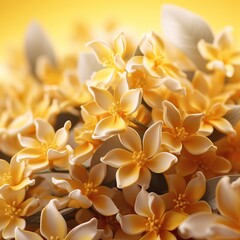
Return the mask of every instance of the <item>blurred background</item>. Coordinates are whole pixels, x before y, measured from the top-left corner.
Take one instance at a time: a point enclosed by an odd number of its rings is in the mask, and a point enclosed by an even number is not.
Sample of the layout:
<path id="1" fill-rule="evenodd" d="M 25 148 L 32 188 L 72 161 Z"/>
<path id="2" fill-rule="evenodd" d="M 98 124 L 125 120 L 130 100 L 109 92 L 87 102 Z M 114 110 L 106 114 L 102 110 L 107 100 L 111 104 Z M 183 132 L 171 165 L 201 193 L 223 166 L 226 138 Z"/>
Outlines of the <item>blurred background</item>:
<path id="1" fill-rule="evenodd" d="M 15 47 L 23 48 L 24 36 L 29 23 L 34 20 L 38 22 L 46 32 L 54 47 L 58 55 L 73 50 L 73 40 L 83 45 L 93 37 L 98 37 L 105 31 L 109 31 L 116 29 L 128 32 L 136 38 L 140 38 L 144 32 L 151 30 L 161 33 L 160 14 L 162 4 L 170 3 L 178 5 L 190 10 L 200 15 L 207 20 L 214 31 L 217 32 L 227 25 L 233 26 L 235 30 L 235 34 L 238 40 L 240 40 L 240 13 L 239 15 L 240 4 L 240 0 L 202 0 L 200 1 L 180 0 L 100 0 L 22 0 L 1 0 L 0 15 L 0 61 L 5 58 L 6 51 L 10 48 Z"/>

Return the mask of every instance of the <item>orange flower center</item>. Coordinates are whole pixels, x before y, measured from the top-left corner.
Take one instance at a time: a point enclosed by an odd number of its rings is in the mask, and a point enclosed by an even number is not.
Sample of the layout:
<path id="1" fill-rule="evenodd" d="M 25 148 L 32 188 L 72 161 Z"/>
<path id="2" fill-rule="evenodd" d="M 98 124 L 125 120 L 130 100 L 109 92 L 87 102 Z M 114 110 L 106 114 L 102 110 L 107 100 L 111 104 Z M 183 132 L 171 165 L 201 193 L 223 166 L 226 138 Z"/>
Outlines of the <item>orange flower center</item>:
<path id="1" fill-rule="evenodd" d="M 147 220 L 149 221 L 145 224 L 147 225 L 145 225 L 149 232 L 153 232 L 153 231 L 157 233 L 159 233 L 159 232 L 161 228 L 161 221 L 159 219 L 158 220 L 155 215 L 154 215 L 150 217 L 149 216 Z"/>
<path id="2" fill-rule="evenodd" d="M 62 239 L 58 236 L 50 236 L 50 240 L 59 240 Z"/>
<path id="3" fill-rule="evenodd" d="M 163 64 L 165 61 L 165 57 L 162 55 L 158 56 L 154 59 L 154 66 L 157 67 L 163 65 Z"/>
<path id="4" fill-rule="evenodd" d="M 118 101 L 115 102 L 114 101 L 110 107 L 109 107 L 108 111 L 111 115 L 116 116 L 120 116 L 122 118 L 125 116 L 123 111 L 122 110 L 121 105 L 120 107 L 120 102 Z"/>
<path id="5" fill-rule="evenodd" d="M 84 186 L 84 195 L 87 196 L 92 196 L 90 195 L 94 194 L 98 193 L 98 189 L 96 189 L 96 188 L 92 182 L 87 182 L 83 184 Z"/>
<path id="6" fill-rule="evenodd" d="M 209 169 L 206 165 L 204 160 L 195 159 L 194 161 L 198 166 L 198 170 L 203 172 L 209 170 Z"/>
<path id="7" fill-rule="evenodd" d="M 0 181 L 1 185 L 8 184 L 12 182 L 12 177 L 10 173 L 11 172 L 6 172 L 1 175 L 3 176 L 0 176 Z"/>
<path id="8" fill-rule="evenodd" d="M 103 67 L 110 68 L 116 68 L 115 64 L 113 60 L 113 56 L 109 56 L 108 58 L 103 58 L 103 65 L 102 63 Z"/>
<path id="9" fill-rule="evenodd" d="M 178 194 L 178 196 L 174 199 L 173 200 L 174 204 L 174 208 L 176 209 L 180 209 L 180 210 L 184 211 L 184 210 L 189 203 L 190 202 L 186 199 L 186 195 L 184 194 Z"/>
<path id="10" fill-rule="evenodd" d="M 179 141 L 183 141 L 186 140 L 187 136 L 188 136 L 188 132 L 186 131 L 184 127 L 175 127 L 174 131 L 173 132 L 174 137 L 178 139 Z"/>
<path id="11" fill-rule="evenodd" d="M 140 71 L 136 71 L 132 73 L 129 73 L 129 76 L 131 80 L 130 81 L 131 88 L 144 88 L 146 86 L 145 75 L 143 72 Z"/>
<path id="12" fill-rule="evenodd" d="M 22 210 L 23 209 L 18 209 L 16 205 L 17 205 L 16 201 L 12 201 L 14 202 L 11 204 L 7 204 L 7 205 L 4 211 L 5 211 L 5 216 L 13 217 L 14 216 L 19 216 Z"/>
<path id="13" fill-rule="evenodd" d="M 133 162 L 141 167 L 143 167 L 147 161 L 149 159 L 144 155 L 146 154 L 142 151 L 138 151 L 140 152 L 135 151 L 132 156 Z"/>

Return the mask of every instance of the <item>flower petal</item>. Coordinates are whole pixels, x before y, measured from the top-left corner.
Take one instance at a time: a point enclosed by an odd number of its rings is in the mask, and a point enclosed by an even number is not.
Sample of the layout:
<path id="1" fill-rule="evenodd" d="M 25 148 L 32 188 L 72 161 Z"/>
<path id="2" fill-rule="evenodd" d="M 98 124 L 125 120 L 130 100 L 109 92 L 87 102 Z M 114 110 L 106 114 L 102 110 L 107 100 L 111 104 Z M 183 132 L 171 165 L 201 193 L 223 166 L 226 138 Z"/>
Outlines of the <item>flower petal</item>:
<path id="1" fill-rule="evenodd" d="M 140 169 L 138 181 L 135 183 L 138 184 L 139 186 L 143 186 L 147 188 L 149 187 L 152 175 L 150 170 L 146 167 L 143 167 Z"/>
<path id="2" fill-rule="evenodd" d="M 141 103 L 142 99 L 142 90 L 140 89 L 131 89 L 123 95 L 120 101 L 120 105 L 123 112 L 124 110 L 125 115 L 129 115 L 135 112 L 139 107 Z"/>
<path id="3" fill-rule="evenodd" d="M 115 54 L 117 54 L 121 56 L 124 56 L 126 49 L 126 41 L 124 35 L 124 33 L 120 33 L 114 40 L 114 41 L 113 45 Z"/>
<path id="4" fill-rule="evenodd" d="M 165 176 L 168 186 L 168 192 L 170 192 L 174 193 L 175 196 L 179 196 L 177 195 L 180 194 L 184 193 L 186 187 L 186 183 L 184 178 L 181 176 L 177 174 L 170 174 Z"/>
<path id="5" fill-rule="evenodd" d="M 185 218 L 186 220 L 187 215 L 186 214 L 174 211 L 169 211 L 164 214 L 163 219 L 162 229 L 171 231 L 175 229 L 182 223 Z"/>
<path id="6" fill-rule="evenodd" d="M 126 166 L 124 166 L 122 167 L 117 170 L 116 175 L 116 179 L 118 188 L 122 188 L 127 187 L 133 184 L 138 181 L 140 171 L 140 167 L 138 165 L 134 164 L 130 164 Z"/>
<path id="7" fill-rule="evenodd" d="M 69 193 L 69 198 L 72 199 L 76 200 L 80 205 L 83 208 L 88 208 L 92 206 L 92 201 L 90 200 L 85 196 L 81 193 L 81 190 L 77 189 Z"/>
<path id="8" fill-rule="evenodd" d="M 159 152 L 161 143 L 162 129 L 162 123 L 163 122 L 159 121 L 150 126 L 146 131 L 143 137 L 143 150 L 147 158 L 150 158 L 158 152 Z M 155 139 L 154 140 L 154 141 L 151 140 Z"/>
<path id="9" fill-rule="evenodd" d="M 186 132 L 190 135 L 191 135 L 197 132 L 200 127 L 201 120 L 203 115 L 202 113 L 197 113 L 199 114 L 191 114 L 186 117 L 183 122 L 183 126 L 186 130 Z"/>
<path id="10" fill-rule="evenodd" d="M 164 146 L 167 147 L 169 151 L 173 153 L 180 154 L 180 153 L 182 149 L 182 143 L 175 138 L 172 134 L 167 132 L 163 132 L 162 135 L 162 145 L 166 145 Z"/>
<path id="11" fill-rule="evenodd" d="M 148 197 L 149 193 L 144 189 L 146 188 L 142 188 L 140 192 L 138 194 L 136 198 L 134 209 L 137 214 L 144 217 L 149 218 L 147 217 L 151 216 L 151 212 L 149 208 L 148 199 Z"/>
<path id="12" fill-rule="evenodd" d="M 38 240 L 42 240 L 44 239 L 40 237 L 37 233 L 23 230 L 21 228 L 17 227 L 16 226 L 15 233 L 15 239 L 18 240 L 27 240 L 31 239 Z"/>
<path id="13" fill-rule="evenodd" d="M 195 135 L 191 136 L 185 141 L 183 143 L 184 146 L 188 152 L 194 155 L 199 155 L 204 153 L 211 148 L 215 148 L 211 140 L 204 136 L 198 135 Z"/>
<path id="14" fill-rule="evenodd" d="M 96 165 L 91 168 L 89 175 L 89 182 L 92 182 L 94 186 L 99 186 L 103 181 L 106 175 L 107 171 L 106 165 L 104 163 L 100 163 Z"/>
<path id="15" fill-rule="evenodd" d="M 94 239 L 97 233 L 97 225 L 98 223 L 96 218 L 93 218 L 87 222 L 85 222 L 75 227 L 67 234 L 66 238 L 63 239 L 67 240 L 71 240 L 88 239 Z"/>
<path id="16" fill-rule="evenodd" d="M 118 168 L 127 165 L 132 162 L 132 153 L 123 149 L 114 149 L 110 151 L 105 155 L 105 156 L 100 159 L 102 162 L 113 167 Z"/>
<path id="17" fill-rule="evenodd" d="M 55 133 L 54 129 L 51 124 L 46 121 L 47 120 L 39 119 L 35 119 L 34 123 L 36 128 L 36 136 L 39 141 L 45 143 L 51 143 L 53 141 Z"/>
<path id="18" fill-rule="evenodd" d="M 180 127 L 181 123 L 181 116 L 179 110 L 170 102 L 166 100 L 164 100 L 162 104 L 163 104 L 163 118 L 164 122 L 169 128 L 174 129 L 177 127 Z"/>
<path id="19" fill-rule="evenodd" d="M 146 227 L 147 219 L 141 216 L 135 214 L 131 214 L 123 216 L 120 214 L 118 214 L 117 217 L 116 217 L 122 228 L 125 233 L 132 235 L 141 233 L 145 231 L 146 229 Z"/>
<path id="20" fill-rule="evenodd" d="M 195 174 L 197 175 L 195 178 L 191 179 L 187 185 L 185 192 L 187 199 L 192 202 L 197 201 L 201 199 L 205 193 L 206 189 L 206 180 L 202 172 L 199 171 Z"/>
<path id="21" fill-rule="evenodd" d="M 119 211 L 116 206 L 112 200 L 112 199 L 107 196 L 103 195 L 94 196 L 94 197 L 92 201 L 93 205 L 96 210 L 96 211 L 105 216 L 109 216 L 117 214 Z"/>
<path id="22" fill-rule="evenodd" d="M 208 121 L 214 126 L 214 128 L 220 132 L 226 134 L 230 134 L 235 133 L 235 131 L 233 127 L 229 121 L 227 119 L 223 118 L 218 118 L 220 119 L 212 120 Z"/>
<path id="23" fill-rule="evenodd" d="M 24 229 L 26 225 L 26 223 L 24 219 L 16 217 L 17 216 L 13 216 L 7 225 L 3 230 L 2 233 L 2 237 L 5 239 L 13 239 L 15 234 L 15 228 L 18 227 L 22 229 Z"/>
<path id="24" fill-rule="evenodd" d="M 223 157 L 219 156 L 217 156 L 211 168 L 213 172 L 222 174 L 227 173 L 231 170 L 232 166 L 230 161 Z"/>
<path id="25" fill-rule="evenodd" d="M 192 203 L 192 204 L 187 206 L 184 210 L 184 212 L 189 213 L 187 214 L 191 214 L 199 212 L 207 212 L 211 213 L 212 212 L 211 207 L 206 203 L 208 202 L 202 201 L 197 201 L 199 202 Z"/>
<path id="26" fill-rule="evenodd" d="M 148 202 L 151 213 L 151 215 L 156 216 L 157 219 L 162 219 L 164 213 L 166 208 L 164 201 L 161 197 L 156 194 L 152 192 L 150 194 L 149 192 L 148 198 Z"/>
<path id="27" fill-rule="evenodd" d="M 150 231 L 152 232 L 147 232 L 144 236 L 139 239 L 141 240 L 154 240 L 158 239 L 158 236 L 156 232 L 154 231 Z M 162 238 L 160 239 L 162 240 Z"/>
<path id="28" fill-rule="evenodd" d="M 54 199 L 48 203 L 48 204 L 42 211 L 40 220 L 41 222 L 40 227 L 40 231 L 43 236 L 47 239 L 50 239 L 51 236 L 56 237 L 58 236 L 61 239 L 65 238 L 65 237 L 67 233 L 67 225 L 64 218 L 58 210 L 56 206 L 58 204 L 58 200 Z"/>
<path id="29" fill-rule="evenodd" d="M 170 153 L 164 152 L 160 152 L 162 153 L 159 153 L 148 161 L 147 160 L 146 165 L 152 172 L 159 173 L 165 172 L 167 170 L 175 163 L 177 162 L 177 157 Z"/>
<path id="30" fill-rule="evenodd" d="M 135 130 L 132 128 L 128 127 L 124 133 L 119 134 L 119 139 L 120 141 L 123 145 L 125 147 L 131 151 L 133 152 L 137 151 L 138 152 L 142 150 L 141 138 L 140 137 L 136 130 Z"/>
<path id="31" fill-rule="evenodd" d="M 103 119 L 98 122 L 95 128 L 94 133 L 92 137 L 95 139 L 99 139 L 104 140 L 104 139 L 116 134 L 123 132 L 126 128 L 126 124 L 124 120 L 121 118 L 117 116 L 110 116 Z"/>

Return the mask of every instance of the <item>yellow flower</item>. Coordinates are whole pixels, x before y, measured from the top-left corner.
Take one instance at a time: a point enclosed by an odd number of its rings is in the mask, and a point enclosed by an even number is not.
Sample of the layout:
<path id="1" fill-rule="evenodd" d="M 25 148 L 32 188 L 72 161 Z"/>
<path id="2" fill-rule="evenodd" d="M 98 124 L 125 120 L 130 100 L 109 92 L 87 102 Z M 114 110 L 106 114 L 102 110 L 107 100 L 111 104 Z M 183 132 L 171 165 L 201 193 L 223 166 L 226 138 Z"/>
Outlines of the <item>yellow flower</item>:
<path id="1" fill-rule="evenodd" d="M 92 92 L 95 102 L 91 102 L 83 107 L 92 115 L 98 116 L 102 115 L 102 119 L 97 123 L 92 136 L 95 139 L 99 139 L 104 140 L 114 135 L 126 130 L 128 124 L 131 119 L 133 113 L 137 111 L 140 106 L 142 98 L 142 89 L 133 89 L 129 90 L 127 83 L 125 78 L 123 78 L 116 88 L 113 93 L 109 90 L 104 89 L 96 87 L 90 87 L 91 92 Z"/>
<path id="2" fill-rule="evenodd" d="M 26 228 L 26 223 L 24 217 L 30 216 L 37 212 L 39 209 L 39 204 L 37 199 L 35 198 L 29 198 L 25 200 L 25 189 L 23 189 L 16 191 L 13 190 L 7 186 L 6 187 L 0 189 L 0 230 L 1 234 L 4 239 L 10 239 L 14 238 L 14 230 L 17 226 L 22 229 Z"/>
<path id="3" fill-rule="evenodd" d="M 154 193 L 149 193 L 143 188 L 138 195 L 135 204 L 135 212 L 138 214 L 131 214 L 123 216 L 120 214 L 117 215 L 117 218 L 124 232 L 131 235 L 134 235 L 143 233 L 141 240 L 159 240 L 157 239 L 166 240 L 176 240 L 176 237 L 170 232 L 176 229 L 186 216 L 184 214 L 174 211 L 166 211 L 164 202 L 161 197 Z"/>
<path id="4" fill-rule="evenodd" d="M 142 185 L 148 186 L 150 182 L 151 178 L 151 174 L 150 170 L 156 173 L 160 173 L 164 172 L 170 168 L 173 164 L 177 162 L 177 157 L 167 152 L 160 152 L 162 129 L 162 122 L 156 122 L 148 128 L 143 137 L 143 142 L 141 142 L 141 139 L 138 133 L 133 129 L 129 127 L 125 132 L 119 135 L 119 139 L 123 146 L 128 150 L 116 148 L 110 151 L 101 159 L 101 161 L 115 168 L 118 168 L 116 175 L 117 187 L 122 188 L 127 187 L 135 183 Z"/>
<path id="5" fill-rule="evenodd" d="M 165 200 L 165 202 L 167 209 L 171 209 L 188 214 L 191 214 L 197 212 L 203 211 L 207 212 L 211 212 L 210 206 L 204 201 L 199 201 L 205 193 L 206 189 L 206 181 L 204 176 L 201 172 L 197 172 L 196 177 L 192 179 L 187 183 L 183 177 L 177 174 L 171 174 L 165 176 L 167 181 L 168 187 L 168 192 L 161 197 Z"/>
<path id="6" fill-rule="evenodd" d="M 26 164 L 25 173 L 31 173 L 37 171 L 43 170 L 48 168 L 52 169 L 56 167 L 64 168 L 68 168 L 68 159 L 69 155 L 72 151 L 70 147 L 67 143 L 69 138 L 69 130 L 71 126 L 71 122 L 67 121 L 64 125 L 64 127 L 60 129 L 55 132 L 52 126 L 46 121 L 42 119 L 36 119 L 34 122 L 36 129 L 36 140 L 35 138 L 19 135 L 19 140 L 22 147 L 25 147 L 16 155 L 16 161 L 20 162 L 25 160 Z"/>
<path id="7" fill-rule="evenodd" d="M 101 163 L 91 168 L 90 172 L 88 173 L 84 166 L 78 165 L 70 165 L 70 172 L 72 179 L 61 179 L 53 178 L 52 180 L 55 185 L 61 188 L 66 189 L 69 193 L 70 204 L 77 208 L 90 208 L 92 205 L 96 211 L 105 216 L 115 215 L 119 211 L 111 199 L 114 194 L 113 190 L 107 187 L 101 185 L 106 175 L 106 165 Z"/>
<path id="8" fill-rule="evenodd" d="M 165 52 L 165 48 L 164 44 L 162 40 L 157 34 L 153 32 L 150 32 L 146 34 L 141 42 L 139 47 L 143 55 L 144 56 L 138 56 L 134 57 L 135 61 L 138 62 L 142 62 L 143 65 L 152 76 L 158 77 L 162 78 L 166 76 L 177 77 L 183 77 L 185 76 L 183 72 L 166 58 Z"/>
<path id="9" fill-rule="evenodd" d="M 198 155 L 193 155 L 183 150 L 180 155 L 178 160 L 179 160 L 176 166 L 175 165 L 176 172 L 182 176 L 194 176 L 197 171 L 201 171 L 204 175 L 206 179 L 213 178 L 213 177 L 229 173 L 232 167 L 231 162 L 227 159 L 218 154 L 217 155 L 217 151 L 213 149 L 209 149 L 209 150 L 202 154 Z"/>
<path id="10" fill-rule="evenodd" d="M 45 239 L 49 240 L 56 239 L 63 240 L 86 239 L 86 240 L 99 239 L 100 233 L 97 228 L 97 219 L 93 218 L 87 222 L 80 224 L 72 229 L 71 231 L 67 233 L 67 225 L 63 217 L 57 208 L 58 203 L 58 199 L 52 199 L 48 204 L 42 211 L 40 221 L 40 232 L 43 237 L 36 233 L 20 229 L 19 227 L 15 229 L 15 240 L 30 239 L 41 240 Z"/>
<path id="11" fill-rule="evenodd" d="M 9 186 L 11 189 L 15 190 L 19 190 L 24 188 L 35 183 L 35 181 L 34 179 L 30 179 L 29 177 L 24 175 L 25 162 L 20 162 L 20 163 L 16 161 L 16 155 L 11 159 L 10 164 L 5 160 L 1 159 L 0 160 L 0 167 L 1 165 L 0 172 L 0 189 L 3 187 Z"/>
<path id="12" fill-rule="evenodd" d="M 103 41 L 93 41 L 88 43 L 87 46 L 91 48 L 98 61 L 104 68 L 95 73 L 95 74 L 92 79 L 93 83 L 94 84 L 99 85 L 97 84 L 102 83 L 104 85 L 108 86 L 119 79 L 120 75 L 125 71 L 125 65 L 124 56 L 126 49 L 126 41 L 123 33 L 121 33 L 114 39 L 113 46 L 108 43 Z"/>
<path id="13" fill-rule="evenodd" d="M 234 40 L 232 34 L 232 28 L 228 27 L 221 32 L 217 35 L 216 35 L 212 44 L 208 43 L 203 40 L 199 40 L 198 47 L 199 51 L 203 58 L 205 58 L 208 62 L 206 67 L 210 70 L 215 70 L 217 69 L 225 73 L 227 77 L 232 77 L 235 71 L 235 65 L 239 65 L 240 63 L 240 51 L 235 48 L 234 44 Z"/>
<path id="14" fill-rule="evenodd" d="M 211 148 L 215 148 L 211 140 L 206 137 L 202 135 L 197 134 L 200 126 L 201 119 L 203 115 L 202 113 L 196 114 L 190 114 L 186 117 L 182 117 L 178 109 L 170 102 L 165 100 L 163 103 L 163 119 L 166 126 L 164 130 L 162 135 L 163 139 L 162 140 L 162 144 L 166 146 L 173 152 L 178 154 L 182 151 L 182 146 L 184 146 L 186 150 L 190 153 L 194 155 L 198 155 L 203 153 L 207 151 L 207 150 Z"/>
<path id="15" fill-rule="evenodd" d="M 239 223 L 240 215 L 239 211 L 240 199 L 239 191 L 240 187 L 240 178 L 230 184 L 229 177 L 225 176 L 217 183 L 216 194 L 216 203 L 220 214 L 198 213 L 191 215 L 180 225 L 179 229 L 184 239 L 192 237 L 199 239 L 205 239 L 212 240 L 210 239 L 229 240 L 235 240 L 240 238 L 240 227 Z"/>

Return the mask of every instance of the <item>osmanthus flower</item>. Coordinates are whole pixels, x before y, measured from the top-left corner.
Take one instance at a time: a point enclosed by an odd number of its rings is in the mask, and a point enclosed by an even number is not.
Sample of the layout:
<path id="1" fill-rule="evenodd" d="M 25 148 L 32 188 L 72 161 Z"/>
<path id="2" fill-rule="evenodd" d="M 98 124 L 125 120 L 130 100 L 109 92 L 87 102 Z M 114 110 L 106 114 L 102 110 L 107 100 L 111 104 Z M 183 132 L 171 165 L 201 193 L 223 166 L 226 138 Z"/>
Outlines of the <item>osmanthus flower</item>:
<path id="1" fill-rule="evenodd" d="M 42 170 L 49 168 L 52 169 L 56 167 L 66 169 L 68 166 L 68 157 L 72 151 L 71 147 L 67 144 L 69 137 L 69 130 L 71 126 L 70 120 L 65 123 L 63 128 L 61 128 L 55 132 L 53 126 L 45 120 L 41 119 L 35 119 L 34 123 L 36 130 L 35 134 L 36 138 L 25 136 L 19 135 L 19 141 L 23 149 L 17 153 L 16 157 L 16 161 L 20 162 L 23 161 L 26 163 L 25 172 L 26 174 Z"/>
<path id="2" fill-rule="evenodd" d="M 199 129 L 199 133 L 207 136 L 213 133 L 214 128 L 221 133 L 226 134 L 234 134 L 235 131 L 231 123 L 224 117 L 232 108 L 226 104 L 227 100 L 232 96 L 232 92 L 226 92 L 214 97 L 210 97 L 205 94 L 207 93 L 202 93 L 197 90 L 195 90 L 188 94 L 186 99 L 188 103 L 188 106 L 186 106 L 186 111 L 190 113 L 204 113 L 204 114 L 201 120 L 201 124 Z"/>
<path id="3" fill-rule="evenodd" d="M 8 186 L 6 186 L 0 189 L 0 230 L 1 236 L 5 239 L 10 239 L 14 238 L 14 231 L 16 227 L 23 229 L 26 227 L 26 222 L 24 218 L 30 216 L 34 214 L 40 210 L 38 199 L 32 197 L 27 199 L 25 199 L 26 191 L 24 188 L 20 190 L 13 190 Z"/>
<path id="4" fill-rule="evenodd" d="M 172 209 L 184 213 L 188 215 L 198 212 L 204 211 L 205 212 L 211 212 L 211 207 L 204 201 L 199 200 L 205 195 L 206 187 L 206 180 L 202 172 L 197 172 L 195 177 L 193 178 L 187 183 L 185 179 L 181 175 L 177 174 L 173 174 L 165 175 L 168 186 L 168 193 L 162 195 L 163 200 L 164 198 L 167 210 Z"/>
<path id="5" fill-rule="evenodd" d="M 158 88 L 164 85 L 168 89 L 171 91 L 181 94 L 185 95 L 185 89 L 178 80 L 175 79 L 169 76 L 164 77 L 162 78 L 151 76 L 142 64 L 141 61 L 137 64 L 136 59 L 133 58 L 133 60 L 129 60 L 126 66 L 127 74 L 127 79 L 130 90 L 131 89 L 141 88 L 143 92 L 143 98 L 144 100 L 150 107 L 155 108 L 162 108 L 162 104 L 161 101 L 162 97 L 158 90 Z"/>
<path id="6" fill-rule="evenodd" d="M 213 240 L 211 239 L 227 240 L 236 240 L 240 238 L 240 226 L 239 222 L 240 216 L 239 206 L 240 202 L 240 194 L 239 196 L 240 183 L 239 178 L 235 181 L 231 183 L 228 176 L 224 176 L 218 183 L 216 189 L 216 203 L 220 214 L 200 213 L 196 213 L 191 215 L 180 225 L 179 230 L 181 234 L 184 239 L 191 238 Z"/>
<path id="7" fill-rule="evenodd" d="M 104 68 L 95 73 L 93 77 L 92 78 L 92 84 L 96 85 L 100 84 L 106 86 L 108 86 L 112 84 L 117 81 L 123 72 L 125 72 L 125 65 L 124 56 L 126 49 L 126 41 L 123 33 L 120 33 L 114 40 L 112 45 L 104 41 L 95 41 L 89 42 L 86 46 L 91 48 L 98 61 L 103 67 Z"/>
<path id="8" fill-rule="evenodd" d="M 95 139 L 99 139 L 104 140 L 114 135 L 125 131 L 128 125 L 132 119 L 132 114 L 136 112 L 140 106 L 142 98 L 142 89 L 133 89 L 129 90 L 127 82 L 125 78 L 121 78 L 121 80 L 115 89 L 111 91 L 111 89 L 105 89 L 97 87 L 91 86 L 90 90 L 94 98 L 94 102 L 84 105 L 84 108 L 92 115 L 101 116 L 101 120 L 96 124 L 92 137 Z"/>
<path id="9" fill-rule="evenodd" d="M 0 159 L 0 192 L 2 187 L 4 187 L 8 186 L 13 190 L 19 190 L 24 188 L 35 183 L 35 179 L 30 179 L 28 175 L 27 177 L 24 172 L 25 167 L 25 163 L 23 162 L 17 162 L 16 160 L 16 156 L 17 155 L 13 156 L 9 164 L 5 159 Z"/>
<path id="10" fill-rule="evenodd" d="M 18 227 L 15 230 L 15 240 L 28 240 L 30 239 L 41 240 L 45 239 L 50 240 L 56 239 L 61 240 L 67 240 L 82 239 L 95 240 L 100 239 L 101 235 L 101 231 L 97 230 L 97 219 L 93 218 L 87 222 L 78 225 L 72 229 L 68 232 L 67 226 L 66 222 L 64 218 L 58 210 L 57 206 L 58 206 L 58 199 L 53 199 L 48 203 L 46 207 L 42 210 L 40 220 L 40 231 L 41 235 L 35 232 L 27 231 L 22 229 Z"/>
<path id="11" fill-rule="evenodd" d="M 210 149 L 205 152 L 205 153 L 198 155 L 193 155 L 189 153 L 185 150 L 182 150 L 181 154 L 178 159 L 178 163 L 176 164 L 175 169 L 178 174 L 182 176 L 194 176 L 197 171 L 201 171 L 204 175 L 206 179 L 213 178 L 213 177 L 226 174 L 230 172 L 232 168 L 232 165 L 230 161 L 226 158 L 217 153 L 216 149 Z"/>
<path id="12" fill-rule="evenodd" d="M 185 75 L 181 70 L 170 61 L 166 58 L 165 49 L 165 48 L 164 44 L 161 38 L 155 33 L 151 31 L 144 36 L 139 46 L 140 49 L 143 55 L 144 56 L 137 56 L 133 57 L 132 61 L 138 62 L 136 63 L 142 62 L 143 65 L 151 75 L 157 77 L 162 78 L 166 76 L 177 77 L 177 78 L 182 77 L 186 76 Z"/>
<path id="13" fill-rule="evenodd" d="M 166 126 L 162 134 L 162 144 L 166 146 L 172 152 L 179 154 L 184 146 L 187 151 L 193 155 L 197 155 L 201 154 L 205 152 L 211 148 L 215 148 L 214 144 L 205 136 L 201 135 L 197 133 L 199 131 L 201 120 L 203 116 L 203 113 L 194 114 L 190 114 L 186 116 L 182 116 L 179 110 L 169 101 L 165 100 L 163 103 L 163 120 Z"/>
<path id="14" fill-rule="evenodd" d="M 170 232 L 177 228 L 184 219 L 185 219 L 186 215 L 182 213 L 175 211 L 166 211 L 165 203 L 162 198 L 153 192 L 149 193 L 143 188 L 138 195 L 135 204 L 135 210 L 136 214 L 132 214 L 124 215 L 118 214 L 117 218 L 124 232 L 130 235 L 142 234 L 141 240 L 159 240 L 157 239 L 166 240 L 173 240 L 177 238 Z"/>
<path id="15" fill-rule="evenodd" d="M 116 173 L 116 178 L 118 188 L 124 188 L 129 186 L 135 183 L 137 183 L 143 186 L 148 186 L 150 182 L 151 178 L 151 171 L 157 173 L 162 173 L 169 169 L 173 164 L 177 162 L 177 158 L 173 154 L 166 152 L 161 152 L 162 122 L 159 121 L 151 125 L 145 132 L 142 140 L 137 132 L 132 128 L 128 127 L 124 133 L 119 134 L 119 139 L 123 145 L 127 150 L 118 148 L 110 151 L 103 157 L 100 160 L 104 163 L 118 169 Z"/>
<path id="16" fill-rule="evenodd" d="M 232 77 L 234 74 L 236 65 L 240 65 L 240 50 L 237 50 L 236 47 L 232 33 L 233 28 L 229 27 L 227 27 L 221 32 L 215 36 L 213 43 L 208 43 L 203 40 L 199 40 L 201 41 L 198 43 L 198 49 L 203 58 L 205 58 L 208 62 L 206 67 L 210 70 L 216 70 L 216 69 L 220 70 L 225 73 L 227 77 Z"/>
<path id="17" fill-rule="evenodd" d="M 69 193 L 69 206 L 75 208 L 88 208 L 93 207 L 96 211 L 105 216 L 109 216 L 114 215 L 119 212 L 112 199 L 114 195 L 114 190 L 107 187 L 101 185 L 106 175 L 106 164 L 100 163 L 91 168 L 89 174 L 84 166 L 78 165 L 70 165 L 70 171 L 71 179 L 52 178 L 52 182 L 57 186 L 68 191 Z"/>

